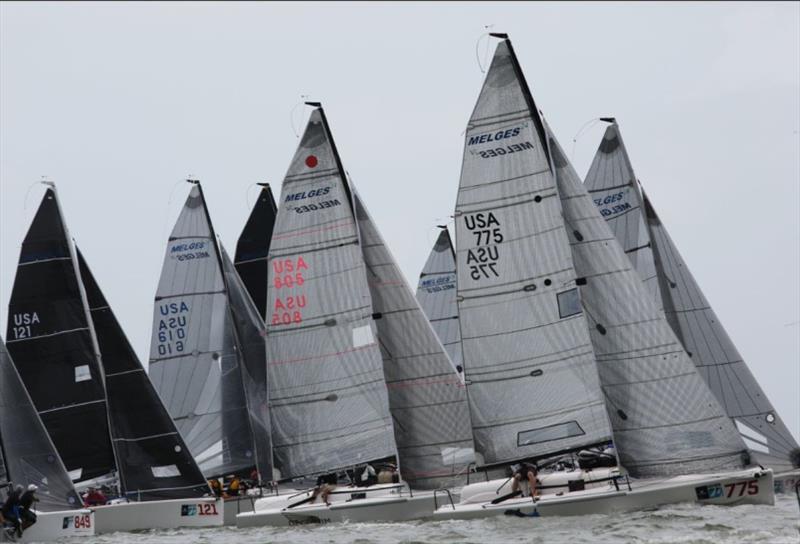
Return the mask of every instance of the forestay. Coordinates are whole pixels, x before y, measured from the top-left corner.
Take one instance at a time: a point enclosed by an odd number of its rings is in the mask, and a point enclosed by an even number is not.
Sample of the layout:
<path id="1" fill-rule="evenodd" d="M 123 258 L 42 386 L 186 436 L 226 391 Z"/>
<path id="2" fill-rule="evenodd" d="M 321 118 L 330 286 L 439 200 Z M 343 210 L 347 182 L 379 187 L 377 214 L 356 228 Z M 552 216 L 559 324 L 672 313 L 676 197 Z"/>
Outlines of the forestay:
<path id="1" fill-rule="evenodd" d="M 266 292 L 267 286 L 264 280 L 268 273 L 268 253 L 277 210 L 270 185 L 265 183 L 261 185 L 261 190 L 237 243 L 234 260 L 236 270 L 241 278 L 262 319 L 266 319 Z"/>
<path id="2" fill-rule="evenodd" d="M 5 458 L 5 464 L 0 458 L 0 467 L 8 480 L 25 486 L 32 484 L 38 485 L 36 510 L 51 511 L 74 509 L 81 507 L 81 501 L 51 440 L 13 364 L 2 338 L 0 338 L 0 442 Z"/>
<path id="3" fill-rule="evenodd" d="M 81 277 L 86 293 L 92 321 L 102 357 L 110 425 L 110 434 L 119 464 L 118 471 L 122 493 L 133 500 L 153 500 L 204 496 L 209 492 L 208 485 L 152 385 L 80 251 L 76 250 Z"/>
<path id="4" fill-rule="evenodd" d="M 416 296 L 420 306 L 428 318 L 434 330 L 449 356 L 457 373 L 463 377 L 463 360 L 460 329 L 458 315 L 455 254 L 448 230 L 445 226 L 441 231 L 420 275 Z"/>
<path id="5" fill-rule="evenodd" d="M 639 242 L 644 249 L 628 253 L 636 270 L 645 281 L 657 304 L 663 307 L 668 322 L 727 415 L 732 418 L 750 451 L 753 461 L 780 471 L 800 467 L 800 448 L 750 371 L 696 282 L 646 195 L 636 186 L 632 168 L 617 123 L 608 127 L 585 181 L 586 185 L 618 239 L 625 246 L 624 229 L 619 228 L 621 214 L 635 213 L 642 218 Z M 621 185 L 626 180 L 631 180 L 629 192 L 619 203 L 614 202 L 612 206 L 629 205 L 632 212 L 609 213 L 597 202 L 603 194 L 605 199 L 616 190 L 607 188 Z M 611 168 L 611 164 L 626 165 Z"/>
<path id="6" fill-rule="evenodd" d="M 116 465 L 109 435 L 104 384 L 84 294 L 66 227 L 63 221 L 55 190 L 51 186 L 46 192 L 23 242 L 18 266 L 10 301 L 7 344 L 14 363 L 50 436 L 73 480 L 86 480 L 111 473 Z"/>
<path id="7" fill-rule="evenodd" d="M 583 310 L 587 318 L 619 457 L 623 466 L 634 476 L 660 476 L 709 472 L 743 467 L 745 447 L 723 410 L 703 381 L 634 269 L 552 134 L 550 144 L 565 224 L 569 233 L 575 267 L 585 285 L 580 288 Z"/>
<path id="8" fill-rule="evenodd" d="M 226 291 L 217 245 L 200 186 L 196 183 L 191 190 L 170 237 L 156 296 L 150 358 L 150 375 L 153 383 L 195 459 L 207 477 L 250 471 L 255 464 L 251 431 Z"/>
<path id="9" fill-rule="evenodd" d="M 469 464 L 474 461 L 474 448 L 464 385 L 422 310 L 357 192 L 353 191 L 361 243 L 383 362 L 383 371 L 389 394 L 389 402 L 403 478 L 417 488 L 436 488 L 453 484 L 453 477 L 465 476 Z"/>
<path id="10" fill-rule="evenodd" d="M 241 363 L 241 375 L 247 404 L 255 451 L 255 461 L 261 481 L 272 481 L 271 429 L 268 409 L 266 363 L 265 325 L 243 282 L 221 243 L 219 244 L 233 322 L 235 328 Z"/>
<path id="11" fill-rule="evenodd" d="M 269 395 L 272 419 L 274 461 L 284 478 L 326 472 L 394 455 L 396 450 L 380 351 L 377 341 L 370 294 L 349 192 L 322 109 L 313 111 L 284 180 L 269 256 L 267 342 Z"/>
<path id="12" fill-rule="evenodd" d="M 541 121 L 508 40 L 499 43 L 467 129 L 462 170 L 455 215 L 459 305 L 464 362 L 476 447 L 488 465 L 603 443 L 612 437 L 600 388 L 592 348 L 575 281 L 575 274 Z"/>

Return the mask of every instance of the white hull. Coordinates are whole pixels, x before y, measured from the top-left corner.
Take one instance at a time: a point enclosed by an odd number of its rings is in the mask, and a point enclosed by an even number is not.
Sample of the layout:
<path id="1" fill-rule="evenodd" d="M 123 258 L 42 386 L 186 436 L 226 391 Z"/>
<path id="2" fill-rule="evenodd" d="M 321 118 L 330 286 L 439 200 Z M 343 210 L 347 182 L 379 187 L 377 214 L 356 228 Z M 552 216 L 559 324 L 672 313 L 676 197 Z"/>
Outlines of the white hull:
<path id="1" fill-rule="evenodd" d="M 775 473 L 774 475 L 775 489 L 775 493 L 794 493 L 795 488 L 800 481 L 800 469 L 790 471 Z"/>
<path id="2" fill-rule="evenodd" d="M 651 508 L 662 505 L 686 502 L 696 502 L 702 504 L 731 505 L 748 504 L 774 504 L 773 475 L 771 470 L 750 469 L 717 474 L 694 475 L 660 479 L 631 481 L 631 491 L 623 480 L 619 482 L 619 490 L 611 483 L 589 487 L 584 490 L 542 494 L 535 504 L 530 497 L 510 499 L 494 505 L 489 501 L 473 502 L 448 503 L 442 504 L 441 497 L 433 519 L 474 519 L 507 514 L 537 514 L 543 516 L 560 516 L 602 514 Z M 467 485 L 461 492 L 469 497 L 470 493 Z M 504 480 L 495 480 L 500 485 Z"/>
<path id="3" fill-rule="evenodd" d="M 155 529 L 172 529 L 180 527 L 211 527 L 223 525 L 224 513 L 223 499 L 207 498 L 131 502 L 93 507 L 97 534 L 119 531 L 131 531 Z"/>
<path id="4" fill-rule="evenodd" d="M 26 530 L 21 538 L 14 542 L 48 542 L 67 537 L 84 537 L 96 535 L 94 515 L 89 509 L 76 510 L 48 512 L 36 512 L 38 522 Z"/>
<path id="5" fill-rule="evenodd" d="M 273 526 L 287 526 L 311 524 L 321 524 L 348 521 L 352 522 L 401 521 L 431 517 L 434 507 L 433 492 L 412 492 L 403 484 L 384 484 L 364 488 L 348 487 L 338 487 L 329 497 L 330 506 L 321 503 L 319 497 L 316 502 L 290 507 L 311 496 L 311 491 L 305 491 L 292 495 L 284 495 L 262 498 L 255 502 L 255 511 L 238 515 L 236 521 L 238 527 Z"/>

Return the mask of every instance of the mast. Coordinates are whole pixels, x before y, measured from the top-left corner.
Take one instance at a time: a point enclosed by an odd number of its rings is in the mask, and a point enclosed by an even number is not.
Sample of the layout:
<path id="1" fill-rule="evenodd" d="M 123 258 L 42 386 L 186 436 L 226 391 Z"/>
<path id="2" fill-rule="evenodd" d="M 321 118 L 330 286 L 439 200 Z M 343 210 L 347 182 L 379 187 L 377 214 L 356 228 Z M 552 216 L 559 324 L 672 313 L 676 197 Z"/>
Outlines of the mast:
<path id="1" fill-rule="evenodd" d="M 541 458 L 611 441 L 612 437 L 585 317 L 580 310 L 580 296 L 555 181 L 548 143 L 540 116 L 506 35 L 496 35 L 501 38 L 466 131 L 464 156 L 455 215 L 458 307 L 465 371 L 475 444 L 486 465 L 503 464 L 527 458 Z"/>

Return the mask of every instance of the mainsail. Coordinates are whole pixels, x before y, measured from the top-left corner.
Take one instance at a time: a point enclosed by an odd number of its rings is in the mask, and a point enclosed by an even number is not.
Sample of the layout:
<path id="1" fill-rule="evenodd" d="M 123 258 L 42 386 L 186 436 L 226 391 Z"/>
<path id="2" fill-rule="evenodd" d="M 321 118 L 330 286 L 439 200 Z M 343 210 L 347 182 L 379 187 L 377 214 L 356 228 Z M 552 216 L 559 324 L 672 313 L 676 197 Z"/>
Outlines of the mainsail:
<path id="1" fill-rule="evenodd" d="M 102 357 L 110 425 L 110 436 L 117 455 L 121 490 L 127 497 L 137 500 L 152 500 L 203 496 L 209 492 L 208 485 L 152 385 L 80 251 L 76 248 L 77 258 L 94 328 Z"/>
<path id="2" fill-rule="evenodd" d="M 403 468 L 403 477 L 417 488 L 436 488 L 452 482 L 453 477 L 463 473 L 474 460 L 474 447 L 464 384 L 422 310 L 357 192 L 353 190 L 356 216 L 361 237 L 361 244 L 381 351 L 398 452 Z"/>
<path id="3" fill-rule="evenodd" d="M 420 275 L 416 296 L 419 303 L 429 320 L 440 341 L 447 351 L 457 373 L 463 376 L 463 360 L 458 312 L 456 284 L 456 269 L 455 254 L 448 229 L 444 227 L 441 231 Z"/>
<path id="4" fill-rule="evenodd" d="M 155 300 L 150 359 L 150 374 L 154 385 L 204 474 L 209 477 L 243 472 L 248 474 L 255 465 L 255 448 L 242 378 L 242 368 L 220 255 L 200 185 L 194 183 L 170 237 Z"/>
<path id="5" fill-rule="evenodd" d="M 246 223 L 237 243 L 234 260 L 235 267 L 263 320 L 266 319 L 267 285 L 264 281 L 268 274 L 268 254 L 277 210 L 274 198 L 269 184 L 263 183 L 257 200 Z"/>
<path id="6" fill-rule="evenodd" d="M 601 389 L 585 315 L 581 307 L 572 258 L 541 120 L 508 39 L 498 45 L 466 132 L 464 157 L 455 215 L 458 301 L 465 369 L 476 449 L 488 465 L 560 452 L 611 440 L 612 434 Z"/>
<path id="7" fill-rule="evenodd" d="M 23 485 L 34 484 L 38 485 L 37 496 L 39 500 L 35 508 L 44 511 L 52 511 L 73 509 L 81 506 L 81 501 L 51 440 L 34 406 L 10 357 L 2 338 L 0 338 L 0 444 L 4 459 L 0 456 L 0 468 L 5 477 L 4 481 L 10 481 Z"/>
<path id="8" fill-rule="evenodd" d="M 617 124 L 613 122 L 607 129 L 584 182 L 618 240 L 625 247 L 634 267 L 645 282 L 657 305 L 662 308 L 671 327 L 728 416 L 732 418 L 750 451 L 753 460 L 778 471 L 800 467 L 800 448 L 752 374 L 705 297 L 644 192 L 638 184 Z M 632 220 L 622 218 L 635 213 L 637 219 L 635 236 Z M 636 238 L 636 244 L 625 243 Z"/>
<path id="9" fill-rule="evenodd" d="M 372 306 L 350 192 L 322 111 L 319 107 L 313 112 L 285 177 L 269 255 L 267 339 L 269 396 L 272 420 L 274 460 L 284 479 L 335 470 L 395 455 L 396 449 L 381 354 L 377 339 Z"/>
<path id="10" fill-rule="evenodd" d="M 622 464 L 633 476 L 657 476 L 709 472 L 743 467 L 745 446 L 728 418 L 700 376 L 612 233 L 551 132 L 547 128 L 566 229 L 569 233 L 575 269 L 581 277 L 580 293 L 583 310 L 588 320 L 594 350 L 619 457 Z"/>
<path id="11" fill-rule="evenodd" d="M 54 187 L 49 186 L 23 242 L 18 266 L 9 306 L 7 345 L 13 361 L 60 456 L 74 480 L 86 480 L 111 473 L 116 466 L 109 432 L 104 381 L 82 284 L 66 227 L 63 221 Z"/>

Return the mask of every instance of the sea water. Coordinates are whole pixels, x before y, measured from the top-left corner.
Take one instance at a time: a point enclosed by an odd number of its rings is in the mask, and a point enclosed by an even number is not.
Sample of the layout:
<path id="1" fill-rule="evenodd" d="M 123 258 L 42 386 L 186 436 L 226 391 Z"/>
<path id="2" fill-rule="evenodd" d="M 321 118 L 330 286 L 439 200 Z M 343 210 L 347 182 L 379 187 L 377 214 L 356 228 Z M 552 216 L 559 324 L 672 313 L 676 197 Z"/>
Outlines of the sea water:
<path id="1" fill-rule="evenodd" d="M 684 504 L 638 512 L 591 516 L 523 518 L 504 516 L 472 521 L 456 521 L 388 523 L 348 523 L 286 528 L 262 528 L 240 529 L 233 527 L 199 530 L 148 531 L 136 533 L 114 533 L 87 539 L 65 540 L 71 544 L 173 544 L 201 543 L 216 544 L 264 544 L 269 543 L 292 544 L 350 544 L 438 543 L 503 544 L 513 542 L 527 542 L 547 544 L 567 543 L 572 544 L 638 543 L 737 544 L 755 542 L 774 544 L 798 544 L 800 540 L 800 509 L 795 495 L 777 495 L 775 506 L 743 506 L 731 507 Z"/>

